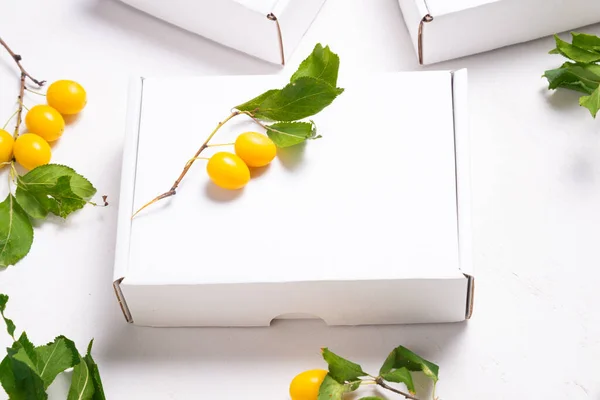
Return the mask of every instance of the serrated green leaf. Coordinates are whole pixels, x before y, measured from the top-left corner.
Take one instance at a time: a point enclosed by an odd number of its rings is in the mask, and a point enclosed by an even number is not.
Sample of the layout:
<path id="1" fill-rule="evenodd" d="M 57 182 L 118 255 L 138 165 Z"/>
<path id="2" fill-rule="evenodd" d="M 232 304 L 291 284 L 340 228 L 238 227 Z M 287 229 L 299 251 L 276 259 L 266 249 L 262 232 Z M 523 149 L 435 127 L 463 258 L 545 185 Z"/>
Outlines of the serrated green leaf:
<path id="1" fill-rule="evenodd" d="M 290 80 L 292 82 L 297 80 L 302 77 L 311 77 L 323 80 L 333 87 L 336 87 L 339 67 L 339 56 L 330 50 L 329 45 L 324 48 L 320 43 L 315 46 L 313 51 L 300 65 L 297 71 L 292 76 Z"/>
<path id="2" fill-rule="evenodd" d="M 279 89 L 273 89 L 268 91 L 248 101 L 235 107 L 234 108 L 240 111 L 246 111 L 252 113 L 256 112 L 260 107 L 265 99 L 271 96 L 280 91 Z"/>
<path id="3" fill-rule="evenodd" d="M 4 267 L 13 265 L 25 256 L 30 250 L 33 239 L 33 229 L 28 216 L 25 212 L 19 205 L 13 195 L 9 194 L 5 200 L 0 205 L 0 267 Z"/>
<path id="4" fill-rule="evenodd" d="M 14 358 L 26 364 L 33 370 L 37 373 L 36 367 L 38 359 L 37 353 L 35 352 L 35 348 L 32 342 L 28 338 L 25 332 L 23 332 L 17 341 L 14 343 L 12 348 L 16 351 Z"/>
<path id="5" fill-rule="evenodd" d="M 439 378 L 439 367 L 431 362 L 424 359 L 408 349 L 402 346 L 399 346 L 390 353 L 380 370 L 380 375 L 383 375 L 391 371 L 393 368 L 400 369 L 404 367 L 410 371 L 421 371 L 435 382 L 437 382 Z"/>
<path id="6" fill-rule="evenodd" d="M 34 348 L 38 358 L 36 365 L 36 370 L 42 379 L 47 389 L 57 376 L 69 368 L 73 367 L 80 362 L 79 355 L 74 342 L 63 336 L 59 336 L 52 342 L 46 345 Z"/>
<path id="7" fill-rule="evenodd" d="M 9 400 L 46 400 L 48 397 L 45 391 L 42 379 L 38 375 L 30 366 L 16 358 L 17 350 L 9 347 L 8 354 L 0 365 L 0 380 L 4 389 L 9 396 Z"/>
<path id="8" fill-rule="evenodd" d="M 68 394 L 67 400 L 92 400 L 94 395 L 94 387 L 93 378 L 89 366 L 82 357 L 79 363 L 74 368 L 70 388 Z"/>
<path id="9" fill-rule="evenodd" d="M 267 134 L 272 141 L 276 144 L 276 146 L 281 148 L 290 147 L 301 143 L 307 140 L 316 138 L 316 127 L 312 121 L 310 123 L 306 122 L 281 122 L 266 126 L 267 130 Z"/>
<path id="10" fill-rule="evenodd" d="M 600 88 L 597 88 L 591 95 L 587 96 L 582 96 L 579 100 L 580 105 L 587 108 L 595 119 L 600 108 Z"/>
<path id="11" fill-rule="evenodd" d="M 341 400 L 344 394 L 353 391 L 357 389 L 358 387 L 355 382 L 347 384 L 340 383 L 333 378 L 328 374 L 324 379 L 319 389 L 318 400 Z M 357 383 L 360 385 L 360 382 Z"/>
<path id="12" fill-rule="evenodd" d="M 254 116 L 259 119 L 275 121 L 296 121 L 316 114 L 332 103 L 338 95 L 342 93 L 343 89 L 333 87 L 324 81 L 310 77 L 301 77 L 286 86 L 282 89 L 265 98 L 255 112 L 253 112 Z"/>
<path id="13" fill-rule="evenodd" d="M 577 47 L 587 50 L 596 52 L 600 52 L 600 37 L 592 35 L 581 33 L 572 32 L 572 44 Z"/>
<path id="14" fill-rule="evenodd" d="M 600 75 L 596 75 L 596 70 L 585 66 L 569 63 L 565 63 L 561 68 L 553 70 L 547 70 L 544 74 L 548 81 L 549 89 L 554 89 L 561 87 L 579 91 L 584 93 L 591 94 L 600 83 Z"/>
<path id="15" fill-rule="evenodd" d="M 400 383 L 404 383 L 409 391 L 414 394 L 415 392 L 415 388 L 411 373 L 407 368 L 403 367 L 401 368 L 395 369 L 380 376 L 385 380 L 391 382 Z"/>
<path id="16" fill-rule="evenodd" d="M 328 348 L 323 348 L 322 353 L 323 358 L 327 362 L 330 376 L 340 383 L 352 382 L 363 376 L 369 375 L 363 371 L 361 366 L 343 358 L 330 351 Z"/>
<path id="17" fill-rule="evenodd" d="M 5 323 L 7 330 L 8 334 L 14 339 L 14 334 L 16 327 L 14 323 L 11 319 L 6 318 L 5 314 L 4 314 L 9 298 L 10 297 L 5 294 L 0 294 L 0 314 L 2 317 Z"/>
<path id="18" fill-rule="evenodd" d="M 90 182 L 71 168 L 55 164 L 48 164 L 36 168 L 18 179 L 16 198 L 23 209 L 33 218 L 42 219 L 50 213 L 65 218 L 71 213 L 84 207 L 86 203 L 97 191 Z"/>
<path id="19" fill-rule="evenodd" d="M 93 344 L 93 338 L 89 344 L 87 349 L 87 353 L 84 359 L 89 369 L 92 379 L 94 389 L 93 400 L 106 400 L 101 379 L 100 377 L 99 370 L 97 365 L 92 357 L 91 353 Z"/>
<path id="20" fill-rule="evenodd" d="M 564 41 L 557 35 L 555 35 L 556 47 L 557 51 L 563 56 L 572 60 L 576 62 L 585 63 L 590 63 L 600 61 L 600 53 L 595 52 L 580 48 L 568 43 Z"/>

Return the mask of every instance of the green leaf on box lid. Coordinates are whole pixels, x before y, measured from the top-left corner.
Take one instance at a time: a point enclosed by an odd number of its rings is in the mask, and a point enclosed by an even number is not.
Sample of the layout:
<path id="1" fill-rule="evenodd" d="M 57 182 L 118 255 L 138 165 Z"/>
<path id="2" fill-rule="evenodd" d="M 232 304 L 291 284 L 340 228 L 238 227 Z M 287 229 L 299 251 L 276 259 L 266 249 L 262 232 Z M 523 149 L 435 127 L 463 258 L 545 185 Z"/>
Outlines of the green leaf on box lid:
<path id="1" fill-rule="evenodd" d="M 403 346 L 399 346 L 391 352 L 380 369 L 380 376 L 390 372 L 394 369 L 398 369 L 405 368 L 410 371 L 421 371 L 435 382 L 437 382 L 439 378 L 439 367 L 431 362 L 426 360 Z"/>
<path id="2" fill-rule="evenodd" d="M 344 394 L 354 391 L 360 386 L 360 381 L 349 383 L 340 383 L 329 374 L 327 374 L 322 383 L 319 389 L 318 400 L 342 400 Z"/>
<path id="3" fill-rule="evenodd" d="M 275 143 L 276 146 L 281 148 L 290 147 L 301 143 L 309 139 L 316 139 L 321 137 L 316 135 L 316 127 L 313 121 L 308 122 L 281 122 L 266 126 L 267 134 L 271 140 Z"/>
<path id="4" fill-rule="evenodd" d="M 241 111 L 249 111 L 258 119 L 276 121 L 296 121 L 316 114 L 332 103 L 335 98 L 343 92 L 343 89 L 333 87 L 323 80 L 305 76 L 301 77 L 287 85 L 282 89 L 274 92 L 270 95 L 265 97 L 257 108 L 253 102 L 251 107 L 235 107 Z"/>
<path id="5" fill-rule="evenodd" d="M 332 352 L 327 348 L 323 348 L 322 353 L 323 359 L 327 362 L 330 376 L 340 383 L 344 383 L 356 381 L 360 377 L 368 376 L 368 374 L 362 370 L 361 366 L 355 363 L 341 357 Z"/>
<path id="6" fill-rule="evenodd" d="M 30 250 L 33 240 L 33 229 L 29 218 L 25 211 L 21 208 L 12 194 L 9 194 L 5 200 L 0 205 L 0 267 L 4 267 L 13 265 L 25 256 Z"/>
<path id="7" fill-rule="evenodd" d="M 48 164 L 36 168 L 18 179 L 16 198 L 23 209 L 33 218 L 44 219 L 50 212 L 65 219 L 71 213 L 84 207 L 88 200 L 95 194 L 96 190 L 89 181 L 70 167 L 54 164 Z"/>
<path id="8" fill-rule="evenodd" d="M 302 77 L 311 77 L 323 80 L 335 88 L 337 84 L 339 65 L 340 63 L 339 56 L 331 51 L 328 45 L 324 48 L 319 42 L 315 47 L 312 53 L 300 65 L 297 71 L 292 76 L 290 80 L 292 82 L 297 80 Z"/>

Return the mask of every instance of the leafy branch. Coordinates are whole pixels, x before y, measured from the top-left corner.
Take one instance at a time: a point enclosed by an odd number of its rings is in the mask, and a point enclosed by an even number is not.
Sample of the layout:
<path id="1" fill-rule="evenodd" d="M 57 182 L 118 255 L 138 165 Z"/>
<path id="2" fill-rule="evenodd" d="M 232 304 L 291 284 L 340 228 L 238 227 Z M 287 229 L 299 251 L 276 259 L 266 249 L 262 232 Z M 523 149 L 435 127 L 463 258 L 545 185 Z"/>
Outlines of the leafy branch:
<path id="1" fill-rule="evenodd" d="M 33 346 L 24 331 L 16 340 L 14 333 L 16 328 L 12 320 L 8 319 L 4 313 L 9 297 L 4 294 L 0 294 L 0 313 L 5 323 L 8 333 L 13 340 L 12 346 L 7 349 L 7 354 L 0 364 L 0 383 L 11 399 L 44 400 L 49 399 L 46 391 L 57 376 L 68 369 L 73 368 L 73 374 L 67 400 L 105 400 L 104 392 L 97 365 L 91 355 L 93 340 L 89 343 L 86 355 L 82 356 L 77 350 L 73 341 L 63 336 L 58 336 L 50 343 L 40 346 Z"/>
<path id="2" fill-rule="evenodd" d="M 565 88 L 586 94 L 579 99 L 579 105 L 587 108 L 594 118 L 600 110 L 600 37 L 581 33 L 572 32 L 572 44 L 564 41 L 555 35 L 556 48 L 550 51 L 550 54 L 559 54 L 572 61 L 563 63 L 559 68 L 545 71 L 544 76 L 548 81 L 549 89 Z"/>
<path id="3" fill-rule="evenodd" d="M 377 376 L 372 375 L 364 371 L 360 365 L 339 356 L 326 348 L 322 349 L 322 356 L 327 363 L 329 371 L 319 389 L 318 400 L 342 400 L 345 394 L 357 390 L 361 385 L 370 384 L 375 384 L 387 390 L 400 395 L 409 400 L 418 400 L 411 372 L 422 372 L 433 381 L 433 396 L 435 400 L 435 389 L 439 375 L 439 367 L 431 362 L 424 359 L 403 346 L 399 346 L 392 351 L 384 362 Z M 390 385 L 389 382 L 405 384 L 408 393 Z M 383 400 L 377 397 L 365 397 L 360 400 Z"/>
<path id="4" fill-rule="evenodd" d="M 272 89 L 240 105 L 233 107 L 231 114 L 219 123 L 189 161 L 185 165 L 179 176 L 169 190 L 157 196 L 142 206 L 133 214 L 132 218 L 151 205 L 161 200 L 175 195 L 178 187 L 191 167 L 205 149 L 211 146 L 210 142 L 218 131 L 230 120 L 241 115 L 247 116 L 264 129 L 269 137 L 277 147 L 282 148 L 293 146 L 308 140 L 320 138 L 316 133 L 316 128 L 314 122 L 297 122 L 318 113 L 331 104 L 345 89 L 337 88 L 337 82 L 339 66 L 339 57 L 327 47 L 317 44 L 311 54 L 303 61 L 286 86 L 280 89 Z"/>
<path id="5" fill-rule="evenodd" d="M 9 165 L 8 178 L 9 193 L 6 199 L 0 203 L 0 268 L 13 265 L 27 255 L 33 242 L 33 227 L 30 219 L 45 219 L 49 213 L 65 218 L 73 212 L 82 208 L 87 204 L 96 205 L 89 200 L 97 192 L 89 181 L 69 167 L 55 164 L 40 165 L 24 175 L 19 175 L 16 168 L 16 161 L 12 152 L 15 143 L 18 139 L 21 126 L 24 103 L 24 96 L 27 79 L 41 88 L 46 82 L 35 78 L 26 71 L 22 64 L 22 57 L 13 51 L 1 37 L 0 44 L 9 54 L 16 64 L 20 71 L 20 80 L 19 93 L 17 99 L 17 109 L 10 118 L 16 116 L 15 128 L 12 137 L 12 144 L 3 143 L 12 147 L 9 154 L 10 159 L 0 166 Z M 10 138 L 9 134 L 2 129 L 0 132 Z M 16 184 L 16 191 L 13 195 L 12 184 Z"/>

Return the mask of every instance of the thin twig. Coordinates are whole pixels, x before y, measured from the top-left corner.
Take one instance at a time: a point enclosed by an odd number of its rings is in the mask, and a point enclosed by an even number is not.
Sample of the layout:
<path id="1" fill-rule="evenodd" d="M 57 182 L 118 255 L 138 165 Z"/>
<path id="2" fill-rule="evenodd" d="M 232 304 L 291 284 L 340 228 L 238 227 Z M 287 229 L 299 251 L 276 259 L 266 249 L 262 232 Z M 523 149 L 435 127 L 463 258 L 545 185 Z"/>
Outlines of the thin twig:
<path id="1" fill-rule="evenodd" d="M 407 399 L 414 400 L 419 400 L 418 398 L 413 396 L 409 394 L 396 389 L 386 384 L 383 380 L 383 379 L 378 377 L 375 382 L 380 386 L 395 393 L 399 394 L 403 396 Z"/>
<path id="2" fill-rule="evenodd" d="M 144 205 L 133 214 L 131 218 L 133 219 L 136 215 L 149 206 L 161 200 L 172 196 L 176 194 L 176 190 L 183 179 L 193 164 L 199 157 L 200 154 L 209 146 L 209 142 L 222 126 L 226 124 L 230 120 L 240 114 L 242 113 L 238 111 L 233 111 L 230 115 L 218 124 L 194 155 L 185 165 L 181 173 L 170 189 L 166 192 L 156 197 Z"/>
<path id="3" fill-rule="evenodd" d="M 18 54 L 14 53 L 4 40 L 0 37 L 0 45 L 2 45 L 8 52 L 16 63 L 20 70 L 22 75 L 23 74 L 39 87 L 43 86 L 46 82 L 45 80 L 40 81 L 34 78 L 25 70 L 21 64 L 22 57 Z"/>
<path id="4" fill-rule="evenodd" d="M 25 86 L 26 74 L 21 72 L 20 85 L 20 90 L 18 98 L 18 105 L 16 121 L 13 136 L 16 140 L 19 134 L 19 130 L 22 120 L 22 113 L 24 106 L 23 102 L 24 96 Z"/>
<path id="5" fill-rule="evenodd" d="M 23 101 L 24 100 L 25 84 L 27 78 L 29 79 L 39 87 L 43 86 L 46 81 L 44 80 L 40 81 L 32 77 L 23 67 L 21 63 L 22 57 L 12 51 L 12 50 L 2 38 L 0 38 L 0 43 L 7 51 L 13 59 L 17 65 L 20 70 L 20 89 L 18 98 L 18 102 L 17 117 L 14 131 L 13 135 L 16 140 L 17 136 L 18 138 L 19 130 L 22 120 L 22 114 L 24 106 Z"/>

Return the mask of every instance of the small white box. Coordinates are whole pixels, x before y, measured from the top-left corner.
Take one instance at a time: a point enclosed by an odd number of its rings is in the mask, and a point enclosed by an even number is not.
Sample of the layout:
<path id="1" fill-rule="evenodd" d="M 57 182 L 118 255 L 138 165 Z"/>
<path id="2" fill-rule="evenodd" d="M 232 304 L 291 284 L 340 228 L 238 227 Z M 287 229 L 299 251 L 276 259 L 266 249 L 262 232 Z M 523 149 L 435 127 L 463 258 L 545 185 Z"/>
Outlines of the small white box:
<path id="1" fill-rule="evenodd" d="M 600 1 L 596 0 L 399 0 L 400 5 L 420 63 L 431 64 L 446 60 L 457 58 L 535 39 L 598 22 L 600 21 Z"/>
<path id="2" fill-rule="evenodd" d="M 147 13 L 217 42 L 270 62 L 283 65 L 297 46 L 326 0 L 159 0 L 122 0 L 122 1 Z"/>
<path id="3" fill-rule="evenodd" d="M 470 318 L 473 301 L 469 174 L 469 150 L 466 72 L 409 72 L 359 77 L 338 83 L 347 90 L 314 119 L 323 138 L 280 151 L 270 166 L 258 172 L 242 191 L 225 191 L 211 184 L 206 174 L 204 161 L 197 160 L 174 196 L 153 205 L 131 220 L 132 212 L 157 195 L 169 189 L 187 161 L 231 107 L 285 83 L 282 76 L 262 76 L 134 79 L 131 86 L 120 198 L 114 288 L 128 322 L 150 326 L 268 326 L 274 318 L 318 317 L 331 325 L 455 322 Z M 211 142 L 230 143 L 240 132 L 261 129 L 244 115 L 227 123 Z M 209 148 L 205 156 L 224 148 Z"/>

